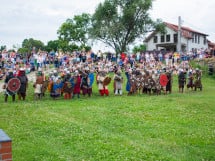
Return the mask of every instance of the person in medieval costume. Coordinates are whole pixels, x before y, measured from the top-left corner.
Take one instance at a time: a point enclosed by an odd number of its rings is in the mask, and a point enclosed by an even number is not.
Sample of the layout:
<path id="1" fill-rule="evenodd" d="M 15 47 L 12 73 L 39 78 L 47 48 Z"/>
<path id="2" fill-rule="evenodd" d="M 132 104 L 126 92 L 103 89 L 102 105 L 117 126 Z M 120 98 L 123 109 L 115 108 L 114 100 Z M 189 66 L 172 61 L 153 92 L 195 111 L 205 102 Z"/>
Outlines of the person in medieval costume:
<path id="1" fill-rule="evenodd" d="M 84 97 L 87 93 L 88 95 L 88 72 L 89 74 L 88 70 L 85 69 L 84 71 L 80 71 L 81 75 L 81 86 L 80 84 L 82 92 L 82 93 Z"/>
<path id="2" fill-rule="evenodd" d="M 34 92 L 35 100 L 43 98 L 42 97 L 42 87 L 44 82 L 44 78 L 43 74 L 41 70 L 38 70 L 36 77 L 36 81 L 33 85 L 34 89 Z"/>
<path id="3" fill-rule="evenodd" d="M 17 93 L 18 95 L 18 99 L 20 100 L 22 100 L 20 99 L 25 100 L 26 96 L 26 93 L 28 85 L 28 79 L 25 72 L 25 69 L 21 68 L 18 72 L 17 78 L 20 80 L 21 84 L 20 88 Z"/>
<path id="4" fill-rule="evenodd" d="M 51 78 L 52 85 L 50 93 L 50 96 L 54 99 L 56 99 L 60 97 L 61 95 L 61 91 L 63 84 L 61 78 L 58 74 L 56 70 L 55 69 L 53 76 Z"/>
<path id="5" fill-rule="evenodd" d="M 93 72 L 88 69 L 90 68 L 86 68 L 84 72 L 82 72 L 82 79 L 81 84 L 82 94 L 85 96 L 87 93 L 89 97 L 92 95 L 92 85 L 94 80 L 94 76 Z"/>
<path id="6" fill-rule="evenodd" d="M 93 70 L 90 70 L 89 74 L 88 75 L 88 95 L 91 96 L 92 94 L 92 88 L 94 80 L 94 74 Z"/>
<path id="7" fill-rule="evenodd" d="M 194 77 L 192 69 L 191 68 L 188 72 L 188 78 L 187 89 L 191 88 L 193 91 L 194 84 L 194 80 L 193 82 L 194 78 Z"/>
<path id="8" fill-rule="evenodd" d="M 63 90 L 64 95 L 64 99 L 71 99 L 72 98 L 72 94 L 74 86 L 74 80 L 71 76 L 71 73 L 68 71 L 67 71 L 65 76 L 62 90 Z"/>
<path id="9" fill-rule="evenodd" d="M 122 74 L 121 76 L 121 72 L 119 69 L 114 75 L 113 79 L 114 81 L 114 89 L 115 93 L 113 94 L 118 95 L 118 93 L 121 97 L 122 93 L 123 79 Z"/>
<path id="10" fill-rule="evenodd" d="M 74 74 L 74 85 L 73 94 L 73 98 L 74 98 L 76 94 L 79 99 L 80 97 L 81 83 L 81 77 L 78 70 L 76 70 Z"/>
<path id="11" fill-rule="evenodd" d="M 161 87 L 161 91 L 163 91 L 163 94 L 167 94 L 167 93 L 170 89 L 170 84 L 167 83 L 170 83 L 167 75 L 167 70 L 165 66 L 164 68 L 160 70 L 159 82 L 160 82 Z"/>
<path id="12" fill-rule="evenodd" d="M 166 92 L 169 92 L 171 95 L 172 91 L 172 86 L 173 80 L 172 73 L 170 69 L 169 68 L 166 72 L 167 77 L 168 81 L 166 87 Z"/>
<path id="13" fill-rule="evenodd" d="M 13 103 L 15 101 L 15 97 L 16 93 L 12 91 L 11 92 L 8 88 L 8 83 L 12 78 L 16 78 L 15 77 L 12 70 L 9 70 L 8 74 L 7 74 L 4 82 L 3 89 L 5 89 L 5 102 L 9 101 L 8 100 L 8 96 L 11 96 L 12 98 Z"/>
<path id="14" fill-rule="evenodd" d="M 99 92 L 101 96 L 105 96 L 103 95 L 109 96 L 109 92 L 107 84 L 105 84 L 105 81 L 104 83 L 106 76 L 107 78 L 107 72 L 105 70 L 101 70 L 101 68 L 97 76 L 97 83 Z"/>
<path id="15" fill-rule="evenodd" d="M 180 69 L 179 71 L 178 80 L 179 92 L 183 93 L 184 89 L 184 85 L 186 84 L 186 75 L 183 69 Z"/>
<path id="16" fill-rule="evenodd" d="M 198 87 L 201 91 L 202 89 L 202 84 L 201 80 L 202 74 L 201 70 L 200 70 L 197 68 L 196 68 L 194 76 L 195 78 L 194 85 L 195 91 L 196 91 Z"/>
<path id="17" fill-rule="evenodd" d="M 126 90 L 128 93 L 128 95 L 131 94 L 131 82 L 130 82 L 132 71 L 131 69 L 128 69 L 125 73 L 127 79 L 126 86 Z"/>

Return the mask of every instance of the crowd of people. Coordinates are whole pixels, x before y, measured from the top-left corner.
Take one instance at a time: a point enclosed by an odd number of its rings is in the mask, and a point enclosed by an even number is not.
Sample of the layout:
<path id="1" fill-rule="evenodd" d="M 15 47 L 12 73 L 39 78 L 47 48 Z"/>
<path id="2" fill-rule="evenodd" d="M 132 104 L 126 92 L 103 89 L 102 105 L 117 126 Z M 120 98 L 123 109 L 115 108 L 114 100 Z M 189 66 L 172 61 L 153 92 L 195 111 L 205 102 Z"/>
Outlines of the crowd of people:
<path id="1" fill-rule="evenodd" d="M 109 86 L 112 79 L 114 83 L 114 95 L 123 95 L 123 83 L 126 83 L 126 91 L 130 94 L 136 93 L 138 90 L 147 93 L 160 93 L 164 90 L 164 93 L 171 92 L 172 80 L 173 74 L 178 75 L 179 85 L 179 91 L 182 92 L 186 83 L 186 79 L 188 79 L 188 87 L 202 87 L 200 80 L 200 85 L 195 86 L 195 82 L 191 82 L 195 77 L 201 80 L 201 73 L 199 69 L 193 69 L 189 62 L 192 59 L 201 59 L 205 56 L 205 51 L 191 52 L 184 54 L 180 54 L 176 52 L 155 51 L 138 53 L 135 54 L 125 53 L 118 54 L 114 53 L 103 53 L 99 51 L 95 53 L 91 51 L 75 51 L 71 53 L 67 52 L 58 52 L 34 51 L 30 54 L 21 54 L 4 50 L 0 54 L 0 59 L 1 79 L 5 79 L 5 101 L 7 101 L 8 95 L 12 95 L 14 101 L 16 92 L 10 91 L 7 88 L 7 84 L 11 78 L 18 78 L 23 86 L 17 93 L 20 94 L 18 98 L 24 100 L 26 96 L 26 90 L 28 82 L 27 76 L 25 75 L 35 70 L 37 74 L 34 84 L 35 99 L 41 99 L 47 89 L 53 99 L 57 99 L 63 95 L 65 99 L 69 99 L 86 95 L 91 96 L 93 91 L 92 87 L 95 81 L 98 86 L 98 93 L 102 96 L 109 95 L 108 85 Z M 165 73 L 167 82 L 161 85 L 160 80 L 160 76 Z M 122 73 L 125 73 L 127 80 L 125 81 Z M 43 71 L 50 71 L 48 74 Z M 113 76 L 109 74 L 113 72 Z"/>

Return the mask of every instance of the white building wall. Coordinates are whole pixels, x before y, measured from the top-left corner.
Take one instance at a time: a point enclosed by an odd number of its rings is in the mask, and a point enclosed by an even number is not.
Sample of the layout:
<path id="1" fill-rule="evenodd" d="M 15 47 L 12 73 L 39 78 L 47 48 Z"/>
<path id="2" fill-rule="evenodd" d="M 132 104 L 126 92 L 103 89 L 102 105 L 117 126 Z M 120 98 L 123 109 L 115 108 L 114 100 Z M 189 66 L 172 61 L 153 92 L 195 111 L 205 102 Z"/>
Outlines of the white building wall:
<path id="1" fill-rule="evenodd" d="M 204 43 L 204 36 L 200 35 L 200 42 L 199 43 L 197 42 L 198 43 L 192 42 L 192 38 L 190 41 L 189 39 L 190 44 L 189 47 L 189 51 L 190 51 L 193 49 L 191 48 L 196 49 L 207 49 L 208 47 L 207 41 L 205 45 Z"/>
<path id="2" fill-rule="evenodd" d="M 191 51 L 193 49 L 202 49 L 200 48 L 207 49 L 208 47 L 207 41 L 205 45 L 204 43 L 204 37 L 203 35 L 199 35 L 200 37 L 200 43 L 196 43 L 194 42 L 196 41 L 192 42 L 192 39 L 188 39 L 182 36 L 181 41 L 182 44 L 186 45 L 186 46 L 185 50 L 187 51 Z M 161 44 L 161 33 L 157 33 L 155 36 L 157 36 L 157 43 L 154 43 L 154 36 L 147 42 L 149 43 L 146 43 L 147 47 L 147 50 L 152 50 L 156 49 L 156 44 Z M 174 37 L 173 35 L 178 33 L 173 30 L 167 27 L 166 26 L 165 42 L 162 43 L 166 44 L 164 43 L 174 43 Z M 170 35 L 170 41 L 168 42 L 166 40 L 166 35 Z"/>
<path id="3" fill-rule="evenodd" d="M 156 45 L 159 44 L 161 44 L 161 36 L 162 34 L 161 33 L 157 33 L 155 36 L 157 36 L 157 41 L 158 39 L 157 43 L 154 43 L 154 36 L 147 42 L 149 43 L 146 43 L 147 47 L 147 50 L 152 50 L 156 49 Z M 166 27 L 165 42 L 163 43 L 174 43 L 174 39 L 173 35 L 177 33 L 176 32 Z M 170 41 L 168 42 L 166 42 L 166 35 L 170 35 Z"/>
<path id="4" fill-rule="evenodd" d="M 177 34 L 177 33 L 169 28 L 166 27 L 166 31 L 167 31 L 165 35 L 165 43 L 174 43 L 174 36 L 172 35 L 176 34 Z M 166 42 L 166 35 L 170 35 L 170 41 L 168 42 Z"/>
<path id="5" fill-rule="evenodd" d="M 147 50 L 152 50 L 156 49 L 156 44 L 152 41 L 155 41 L 153 39 L 155 38 L 153 37 L 152 37 L 147 44 Z"/>

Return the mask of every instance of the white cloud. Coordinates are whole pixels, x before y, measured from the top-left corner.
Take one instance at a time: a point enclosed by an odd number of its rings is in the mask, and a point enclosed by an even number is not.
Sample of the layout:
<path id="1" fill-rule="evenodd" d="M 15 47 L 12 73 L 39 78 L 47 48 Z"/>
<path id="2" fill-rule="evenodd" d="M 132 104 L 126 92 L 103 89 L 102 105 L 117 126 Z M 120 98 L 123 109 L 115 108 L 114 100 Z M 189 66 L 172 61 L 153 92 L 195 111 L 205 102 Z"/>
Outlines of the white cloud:
<path id="1" fill-rule="evenodd" d="M 13 44 L 21 44 L 25 38 L 32 38 L 36 39 L 41 40 L 45 43 L 50 40 L 57 39 L 57 31 L 60 26 L 67 18 L 71 18 L 75 15 L 81 14 L 82 12 L 92 13 L 101 0 L 93 0 L 89 1 L 81 0 L 48 0 L 15 0 L 17 1 L 11 0 L 1 0 L 0 13 L 1 17 L 0 26 L 1 24 L 0 31 L 0 45 L 6 45 L 11 48 Z"/>
<path id="2" fill-rule="evenodd" d="M 93 13 L 97 5 L 105 0 L 37 0 L 1 0 L 0 11 L 1 18 L 0 21 L 0 45 L 6 45 L 11 48 L 13 44 L 21 44 L 25 38 L 32 38 L 40 40 L 46 43 L 47 41 L 57 39 L 57 31 L 60 26 L 67 18 L 71 18 L 75 15 L 80 14 L 84 12 L 89 13 Z M 213 16 L 215 5 L 215 1 L 211 0 L 206 2 L 201 0 L 155 0 L 153 3 L 153 8 L 151 14 L 154 19 L 160 18 L 165 21 L 177 24 L 177 20 L 178 16 L 181 16 L 183 21 L 184 21 L 183 25 L 190 27 L 210 35 L 209 38 L 210 40 L 215 41 L 215 35 L 214 31 L 215 25 L 215 20 Z"/>
<path id="3" fill-rule="evenodd" d="M 209 35 L 209 37 L 208 37 L 211 41 L 215 41 L 215 36 L 214 32 L 215 24 L 215 19 L 213 18 L 215 5 L 215 1 L 209 0 L 211 1 L 193 0 L 155 0 L 153 4 L 153 9 L 151 12 L 152 17 L 156 18 L 160 18 L 164 21 L 177 24 L 178 22 L 178 16 L 182 16 L 181 17 L 183 21 L 183 25 L 194 29 L 198 31 L 203 32 Z"/>

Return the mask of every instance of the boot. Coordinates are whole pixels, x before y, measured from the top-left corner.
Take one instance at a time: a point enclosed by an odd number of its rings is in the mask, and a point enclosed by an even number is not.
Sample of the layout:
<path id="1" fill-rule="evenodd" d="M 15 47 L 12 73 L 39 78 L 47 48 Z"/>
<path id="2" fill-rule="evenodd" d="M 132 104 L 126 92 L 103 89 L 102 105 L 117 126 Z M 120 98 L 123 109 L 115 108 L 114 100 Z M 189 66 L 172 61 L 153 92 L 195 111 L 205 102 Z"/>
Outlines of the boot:
<path id="1" fill-rule="evenodd" d="M 7 102 L 8 96 L 6 93 L 5 98 L 5 102 Z"/>
<path id="2" fill-rule="evenodd" d="M 14 103 L 15 99 L 15 95 L 12 95 L 12 100 Z"/>
<path id="3" fill-rule="evenodd" d="M 18 100 L 21 100 L 21 94 L 18 94 Z"/>

